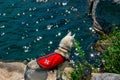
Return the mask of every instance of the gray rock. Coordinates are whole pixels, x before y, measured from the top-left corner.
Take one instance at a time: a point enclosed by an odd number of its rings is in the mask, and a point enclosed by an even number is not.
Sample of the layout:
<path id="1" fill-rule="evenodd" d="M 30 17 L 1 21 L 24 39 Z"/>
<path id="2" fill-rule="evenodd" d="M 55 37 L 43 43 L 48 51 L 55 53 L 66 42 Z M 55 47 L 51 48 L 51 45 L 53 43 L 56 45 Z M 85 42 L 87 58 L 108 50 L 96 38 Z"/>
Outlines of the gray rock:
<path id="1" fill-rule="evenodd" d="M 120 4 L 120 0 L 112 0 L 115 2 L 119 4 Z"/>
<path id="2" fill-rule="evenodd" d="M 93 29 L 97 32 L 103 34 L 103 31 L 105 33 L 109 33 L 113 31 L 113 29 L 112 25 L 115 24 L 118 26 L 120 26 L 120 19 L 119 21 L 120 15 L 120 11 L 119 13 L 120 5 L 120 0 L 90 0 L 91 2 L 91 6 L 90 11 L 92 16 L 93 22 Z"/>
<path id="3" fill-rule="evenodd" d="M 22 62 L 0 62 L 0 80 L 24 80 L 24 76 L 23 73 L 24 75 L 24 70 L 25 66 Z"/>
<path id="4" fill-rule="evenodd" d="M 97 74 L 99 73 L 94 73 L 92 79 L 90 80 L 120 80 L 120 74 L 109 73 L 105 73 Z"/>

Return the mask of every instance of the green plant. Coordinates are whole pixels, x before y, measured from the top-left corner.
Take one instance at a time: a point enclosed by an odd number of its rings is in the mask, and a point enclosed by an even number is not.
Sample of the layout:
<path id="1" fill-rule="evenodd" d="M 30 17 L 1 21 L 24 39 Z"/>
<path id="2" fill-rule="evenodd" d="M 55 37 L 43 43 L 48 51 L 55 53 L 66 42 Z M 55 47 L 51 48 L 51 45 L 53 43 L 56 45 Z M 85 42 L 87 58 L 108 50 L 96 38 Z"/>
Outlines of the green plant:
<path id="1" fill-rule="evenodd" d="M 73 66 L 74 70 L 71 74 L 70 72 L 71 76 L 71 80 L 81 80 L 82 76 L 82 65 L 79 63 L 76 64 L 78 65 L 74 67 Z"/>
<path id="2" fill-rule="evenodd" d="M 105 50 L 103 54 L 103 58 L 105 62 L 104 61 L 104 65 L 103 69 L 105 72 L 109 72 L 116 73 L 120 74 L 120 70 L 119 65 L 120 67 L 120 61 L 119 63 L 120 59 L 120 30 L 116 29 L 113 31 L 113 32 L 107 35 L 103 35 L 101 39 L 101 41 L 105 41 L 105 45 L 103 46 L 105 46 Z"/>
<path id="3" fill-rule="evenodd" d="M 100 37 L 99 43 L 100 42 L 105 43 L 104 46 L 105 50 L 102 56 L 102 57 L 105 62 L 102 70 L 104 70 L 106 72 L 119 73 L 120 75 L 120 70 L 119 68 L 120 64 L 119 60 L 120 62 L 120 31 L 117 29 L 116 28 L 113 32 L 107 35 L 108 34 L 105 34 L 101 36 Z M 88 62 L 85 57 L 85 54 L 82 49 L 79 42 L 77 40 L 73 41 L 75 42 L 75 46 L 77 50 L 75 50 L 79 53 L 79 57 L 80 57 L 82 61 L 77 61 L 75 66 L 73 66 L 74 71 L 71 73 L 70 73 L 71 75 L 71 79 L 69 80 L 89 80 L 86 78 L 90 78 L 91 77 L 91 73 L 94 72 L 98 72 L 98 69 Z M 95 69 L 92 69 L 93 68 Z"/>
<path id="4" fill-rule="evenodd" d="M 120 62 L 120 31 L 117 29 L 116 28 L 113 32 L 107 35 L 108 34 L 105 34 L 101 36 L 100 37 L 100 38 L 99 42 L 105 43 L 104 46 L 105 51 L 104 52 L 102 56 L 102 57 L 105 62 L 104 64 L 103 62 L 104 66 L 102 67 L 102 71 L 103 70 L 106 72 L 119 73 L 120 75 L 120 70 L 119 68 L 120 64 L 119 60 Z M 82 61 L 80 61 L 76 62 L 76 66 L 72 67 L 74 68 L 74 70 L 71 74 L 71 80 L 88 80 L 86 79 L 91 77 L 91 73 L 94 72 L 98 72 L 98 69 L 88 62 L 85 57 L 85 54 L 82 49 L 79 42 L 77 40 L 73 41 L 75 42 L 75 46 L 77 50 L 78 54 L 79 52 L 79 57 L 80 57 Z M 87 72 L 85 71 L 86 69 L 87 71 Z M 90 68 L 95 68 L 93 69 Z"/>
<path id="5" fill-rule="evenodd" d="M 82 61 L 77 61 L 75 66 L 73 66 L 74 70 L 71 74 L 71 80 L 86 80 L 86 78 L 90 78 L 91 76 L 92 69 L 90 68 L 94 67 L 89 63 L 87 61 L 85 57 L 85 54 L 82 49 L 79 42 L 76 40 L 75 41 L 74 40 L 75 46 L 77 50 L 75 50 L 79 53 L 79 57 L 80 57 Z"/>

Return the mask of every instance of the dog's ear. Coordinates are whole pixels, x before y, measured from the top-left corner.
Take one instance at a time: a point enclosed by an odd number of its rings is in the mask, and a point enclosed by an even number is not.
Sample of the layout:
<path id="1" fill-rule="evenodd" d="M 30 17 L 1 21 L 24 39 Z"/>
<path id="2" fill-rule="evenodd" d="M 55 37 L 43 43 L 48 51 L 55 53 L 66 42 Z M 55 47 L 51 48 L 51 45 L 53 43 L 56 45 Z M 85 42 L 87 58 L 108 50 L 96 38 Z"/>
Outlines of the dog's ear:
<path id="1" fill-rule="evenodd" d="M 72 33 L 70 31 L 67 35 L 67 36 L 71 36 Z"/>
<path id="2" fill-rule="evenodd" d="M 75 34 L 73 34 L 72 36 L 74 39 L 75 35 Z"/>

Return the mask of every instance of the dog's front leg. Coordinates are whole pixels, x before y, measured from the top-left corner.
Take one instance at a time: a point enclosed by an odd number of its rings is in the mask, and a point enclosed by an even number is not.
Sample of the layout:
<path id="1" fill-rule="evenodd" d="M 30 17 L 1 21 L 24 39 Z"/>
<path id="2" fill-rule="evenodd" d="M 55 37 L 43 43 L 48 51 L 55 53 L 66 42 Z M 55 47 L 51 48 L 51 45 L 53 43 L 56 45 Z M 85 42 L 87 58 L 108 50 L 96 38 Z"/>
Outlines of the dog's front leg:
<path id="1" fill-rule="evenodd" d="M 64 80 L 62 78 L 62 74 L 66 66 L 68 66 L 68 62 L 66 60 L 65 62 L 58 66 L 58 67 L 57 71 L 56 76 L 58 79 L 56 80 Z"/>
<path id="2" fill-rule="evenodd" d="M 59 70 L 56 70 L 56 80 L 62 80 L 62 75 L 61 70 L 57 69 Z"/>

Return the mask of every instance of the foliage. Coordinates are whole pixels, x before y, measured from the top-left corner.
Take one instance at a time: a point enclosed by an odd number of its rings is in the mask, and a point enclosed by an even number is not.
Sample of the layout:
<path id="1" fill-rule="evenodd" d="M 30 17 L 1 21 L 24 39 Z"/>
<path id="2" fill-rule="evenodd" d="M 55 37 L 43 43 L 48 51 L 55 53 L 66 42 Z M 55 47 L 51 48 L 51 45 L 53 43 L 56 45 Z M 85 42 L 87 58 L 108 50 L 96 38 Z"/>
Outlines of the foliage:
<path id="1" fill-rule="evenodd" d="M 89 64 L 85 58 L 85 54 L 82 49 L 79 42 L 77 40 L 73 41 L 75 42 L 75 47 L 76 47 L 78 54 L 79 52 L 79 57 L 80 57 L 82 61 L 81 62 L 79 61 L 75 63 L 77 64 L 73 67 L 74 69 L 74 70 L 71 74 L 71 80 L 86 80 L 86 78 L 90 78 L 91 77 L 92 67 L 93 67 L 90 63 Z"/>
<path id="2" fill-rule="evenodd" d="M 119 60 L 120 62 L 120 30 L 116 29 L 115 28 L 113 32 L 109 34 L 105 34 L 101 36 L 100 35 L 100 39 L 99 42 L 104 43 L 105 43 L 104 46 L 104 52 L 102 56 L 103 60 L 102 59 L 103 64 L 103 68 L 101 70 L 105 71 L 103 72 L 119 73 L 120 75 L 120 70 L 119 68 L 120 64 Z M 74 70 L 71 74 L 71 79 L 69 80 L 90 80 L 86 78 L 90 78 L 91 77 L 91 73 L 94 72 L 98 72 L 98 69 L 88 62 L 85 57 L 85 54 L 82 49 L 79 42 L 77 40 L 73 41 L 75 42 L 75 46 L 77 50 L 78 54 L 79 52 L 79 57 L 83 60 L 81 61 L 76 62 L 76 65 L 72 68 L 74 68 Z M 92 69 L 93 68 L 95 69 Z"/>
<path id="3" fill-rule="evenodd" d="M 72 68 L 74 68 L 74 70 L 75 71 L 71 72 L 71 80 L 81 80 L 82 76 L 82 66 L 79 62 L 77 65 L 77 68 L 76 66 Z"/>
<path id="4" fill-rule="evenodd" d="M 118 73 L 120 74 L 120 70 L 119 65 L 120 67 L 120 61 L 119 63 L 120 59 L 120 30 L 116 29 L 113 31 L 113 32 L 107 35 L 104 35 L 102 36 L 100 41 L 104 41 L 105 42 L 104 47 L 105 45 L 105 50 L 103 54 L 104 64 L 104 68 L 103 69 L 105 72 Z"/>

